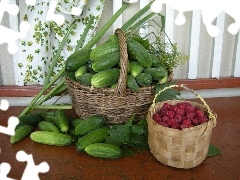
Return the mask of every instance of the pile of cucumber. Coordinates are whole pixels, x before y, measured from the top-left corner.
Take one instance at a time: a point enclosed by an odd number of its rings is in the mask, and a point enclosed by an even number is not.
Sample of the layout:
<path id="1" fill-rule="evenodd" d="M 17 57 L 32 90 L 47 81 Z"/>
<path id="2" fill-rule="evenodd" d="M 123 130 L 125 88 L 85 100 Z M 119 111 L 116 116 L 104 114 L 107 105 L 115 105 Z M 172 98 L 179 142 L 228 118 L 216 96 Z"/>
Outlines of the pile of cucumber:
<path id="1" fill-rule="evenodd" d="M 75 52 L 67 58 L 65 66 L 65 75 L 70 78 L 77 81 L 82 84 L 86 86 L 92 86 L 96 88 L 108 88 L 106 87 L 114 88 L 116 87 L 120 74 L 121 63 L 120 62 L 120 49 L 117 35 L 111 35 L 109 40 L 93 49 L 82 49 Z M 126 41 L 127 41 L 128 62 L 127 73 L 128 71 L 127 80 L 127 88 L 137 91 L 139 87 L 150 86 L 159 83 L 161 84 L 166 82 L 168 78 L 168 71 L 165 66 L 161 64 L 158 58 L 150 53 L 147 48 L 146 48 L 136 38 L 129 37 Z"/>
<path id="2" fill-rule="evenodd" d="M 70 120 L 66 115 L 65 111 L 59 109 L 54 112 L 40 113 L 33 113 L 18 117 L 20 122 L 15 131 L 15 135 L 11 136 L 10 141 L 13 145 L 14 144 L 29 136 L 35 142 L 48 145 L 59 146 L 65 146 L 75 144 L 77 151 L 83 151 L 92 156 L 102 158 L 112 158 L 112 159 L 121 157 L 122 153 L 121 148 L 113 144 L 104 143 L 105 137 L 109 135 L 107 131 L 108 129 L 103 116 L 99 115 L 94 115 L 90 116 L 85 119 L 76 119 Z"/>

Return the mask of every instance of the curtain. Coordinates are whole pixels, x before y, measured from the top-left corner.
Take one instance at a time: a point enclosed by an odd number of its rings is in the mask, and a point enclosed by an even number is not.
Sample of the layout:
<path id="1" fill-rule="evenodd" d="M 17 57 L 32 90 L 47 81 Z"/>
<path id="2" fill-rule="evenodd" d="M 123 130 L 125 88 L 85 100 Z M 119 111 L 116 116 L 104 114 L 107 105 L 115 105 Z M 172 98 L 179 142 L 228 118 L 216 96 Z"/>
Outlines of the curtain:
<path id="1" fill-rule="evenodd" d="M 75 24 L 72 32 L 69 36 L 66 44 L 65 44 L 58 61 L 57 65 L 54 70 L 53 76 L 60 70 L 61 70 L 64 65 L 66 58 L 74 52 L 76 45 L 88 22 L 90 17 L 94 15 L 94 22 L 85 40 L 85 44 L 94 36 L 97 28 L 97 25 L 102 13 L 105 1 L 106 0 L 58 0 L 57 5 L 55 10 L 55 14 L 62 14 L 65 19 L 63 24 L 59 25 L 54 21 L 47 21 L 46 18 L 51 0 L 38 0 L 34 6 L 28 6 L 23 20 L 30 23 L 31 27 L 27 34 L 26 38 L 20 39 L 19 50 L 19 58 L 16 69 L 17 69 L 17 80 L 16 84 L 22 86 L 26 84 L 38 84 L 42 85 L 47 72 L 60 43 L 72 22 L 76 19 L 76 23 Z M 71 10 L 75 7 L 81 7 L 83 10 L 81 15 L 72 15 Z"/>

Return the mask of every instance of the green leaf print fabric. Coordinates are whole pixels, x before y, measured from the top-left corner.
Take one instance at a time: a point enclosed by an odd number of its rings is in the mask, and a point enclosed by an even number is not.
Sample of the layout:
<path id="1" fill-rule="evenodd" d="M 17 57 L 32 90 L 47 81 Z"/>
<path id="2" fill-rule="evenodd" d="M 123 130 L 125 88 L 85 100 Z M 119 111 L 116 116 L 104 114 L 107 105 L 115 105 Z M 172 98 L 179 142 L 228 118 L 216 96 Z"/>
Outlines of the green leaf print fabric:
<path id="1" fill-rule="evenodd" d="M 76 19 L 76 22 L 72 32 L 69 36 L 67 42 L 64 47 L 60 57 L 57 65 L 54 70 L 54 74 L 52 76 L 62 69 L 64 65 L 66 58 L 73 53 L 78 42 L 91 16 L 94 16 L 94 22 L 86 38 L 84 43 L 86 44 L 95 34 L 98 22 L 101 16 L 105 1 L 106 0 L 58 0 L 57 5 L 55 9 L 55 14 L 60 14 L 64 16 L 64 22 L 62 25 L 58 25 L 55 21 L 47 21 L 46 18 L 51 0 L 38 0 L 34 6 L 28 6 L 23 20 L 29 22 L 31 26 L 30 30 L 28 32 L 26 38 L 20 39 L 19 50 L 19 60 L 17 64 L 17 80 L 16 84 L 21 86 L 27 84 L 38 84 L 42 85 L 48 69 L 51 64 L 53 58 L 57 51 L 59 45 L 72 22 Z M 79 16 L 73 15 L 72 10 L 74 8 L 82 8 L 82 12 Z"/>

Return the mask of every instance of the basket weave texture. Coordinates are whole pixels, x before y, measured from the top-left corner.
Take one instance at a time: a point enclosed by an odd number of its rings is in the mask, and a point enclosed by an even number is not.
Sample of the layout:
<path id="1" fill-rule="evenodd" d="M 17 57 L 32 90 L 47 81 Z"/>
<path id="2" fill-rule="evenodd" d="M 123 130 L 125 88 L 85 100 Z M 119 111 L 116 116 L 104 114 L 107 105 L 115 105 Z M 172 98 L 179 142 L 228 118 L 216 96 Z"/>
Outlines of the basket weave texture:
<path id="1" fill-rule="evenodd" d="M 150 151 L 155 158 L 162 163 L 169 166 L 186 169 L 192 168 L 197 166 L 203 162 L 206 159 L 207 155 L 212 132 L 212 128 L 216 126 L 216 115 L 212 114 L 208 106 L 203 105 L 195 102 L 188 101 L 192 106 L 200 108 L 209 115 L 209 119 L 206 123 L 196 126 L 189 128 L 181 129 L 183 130 L 169 128 L 158 124 L 152 119 L 152 115 L 160 109 L 163 105 L 166 102 L 173 105 L 184 101 L 180 100 L 171 100 L 157 103 L 150 107 L 148 113 L 147 117 L 148 127 L 148 142 Z"/>
<path id="2" fill-rule="evenodd" d="M 135 120 L 138 120 L 144 117 L 147 113 L 150 106 L 155 95 L 155 86 L 140 87 L 137 93 L 126 87 L 128 60 L 127 46 L 125 36 L 121 29 L 116 29 L 115 34 L 119 37 L 120 53 L 120 65 L 121 63 L 120 75 L 116 89 L 110 88 L 94 88 L 83 85 L 77 82 L 70 79 L 71 78 L 66 78 L 66 82 L 68 86 L 68 92 L 71 97 L 73 105 L 77 114 L 80 118 L 84 118 L 90 115 L 99 114 L 104 116 L 106 120 L 106 123 L 114 124 L 126 122 L 134 113 L 135 115 Z"/>

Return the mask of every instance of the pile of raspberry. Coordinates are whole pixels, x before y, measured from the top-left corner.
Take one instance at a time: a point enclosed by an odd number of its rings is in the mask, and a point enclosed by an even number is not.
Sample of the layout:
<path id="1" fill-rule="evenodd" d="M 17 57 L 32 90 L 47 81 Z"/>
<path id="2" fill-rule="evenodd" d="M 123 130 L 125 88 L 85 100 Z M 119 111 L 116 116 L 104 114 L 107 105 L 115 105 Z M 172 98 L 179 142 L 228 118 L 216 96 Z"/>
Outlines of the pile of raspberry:
<path id="1" fill-rule="evenodd" d="M 166 102 L 165 102 L 162 107 L 158 111 L 154 113 L 152 117 L 155 122 L 163 126 L 175 129 L 179 129 L 181 130 L 185 128 L 187 128 L 199 125 L 204 123 L 208 121 L 208 116 L 199 107 L 195 107 L 188 102 L 180 102 L 176 104 L 172 105 Z"/>

